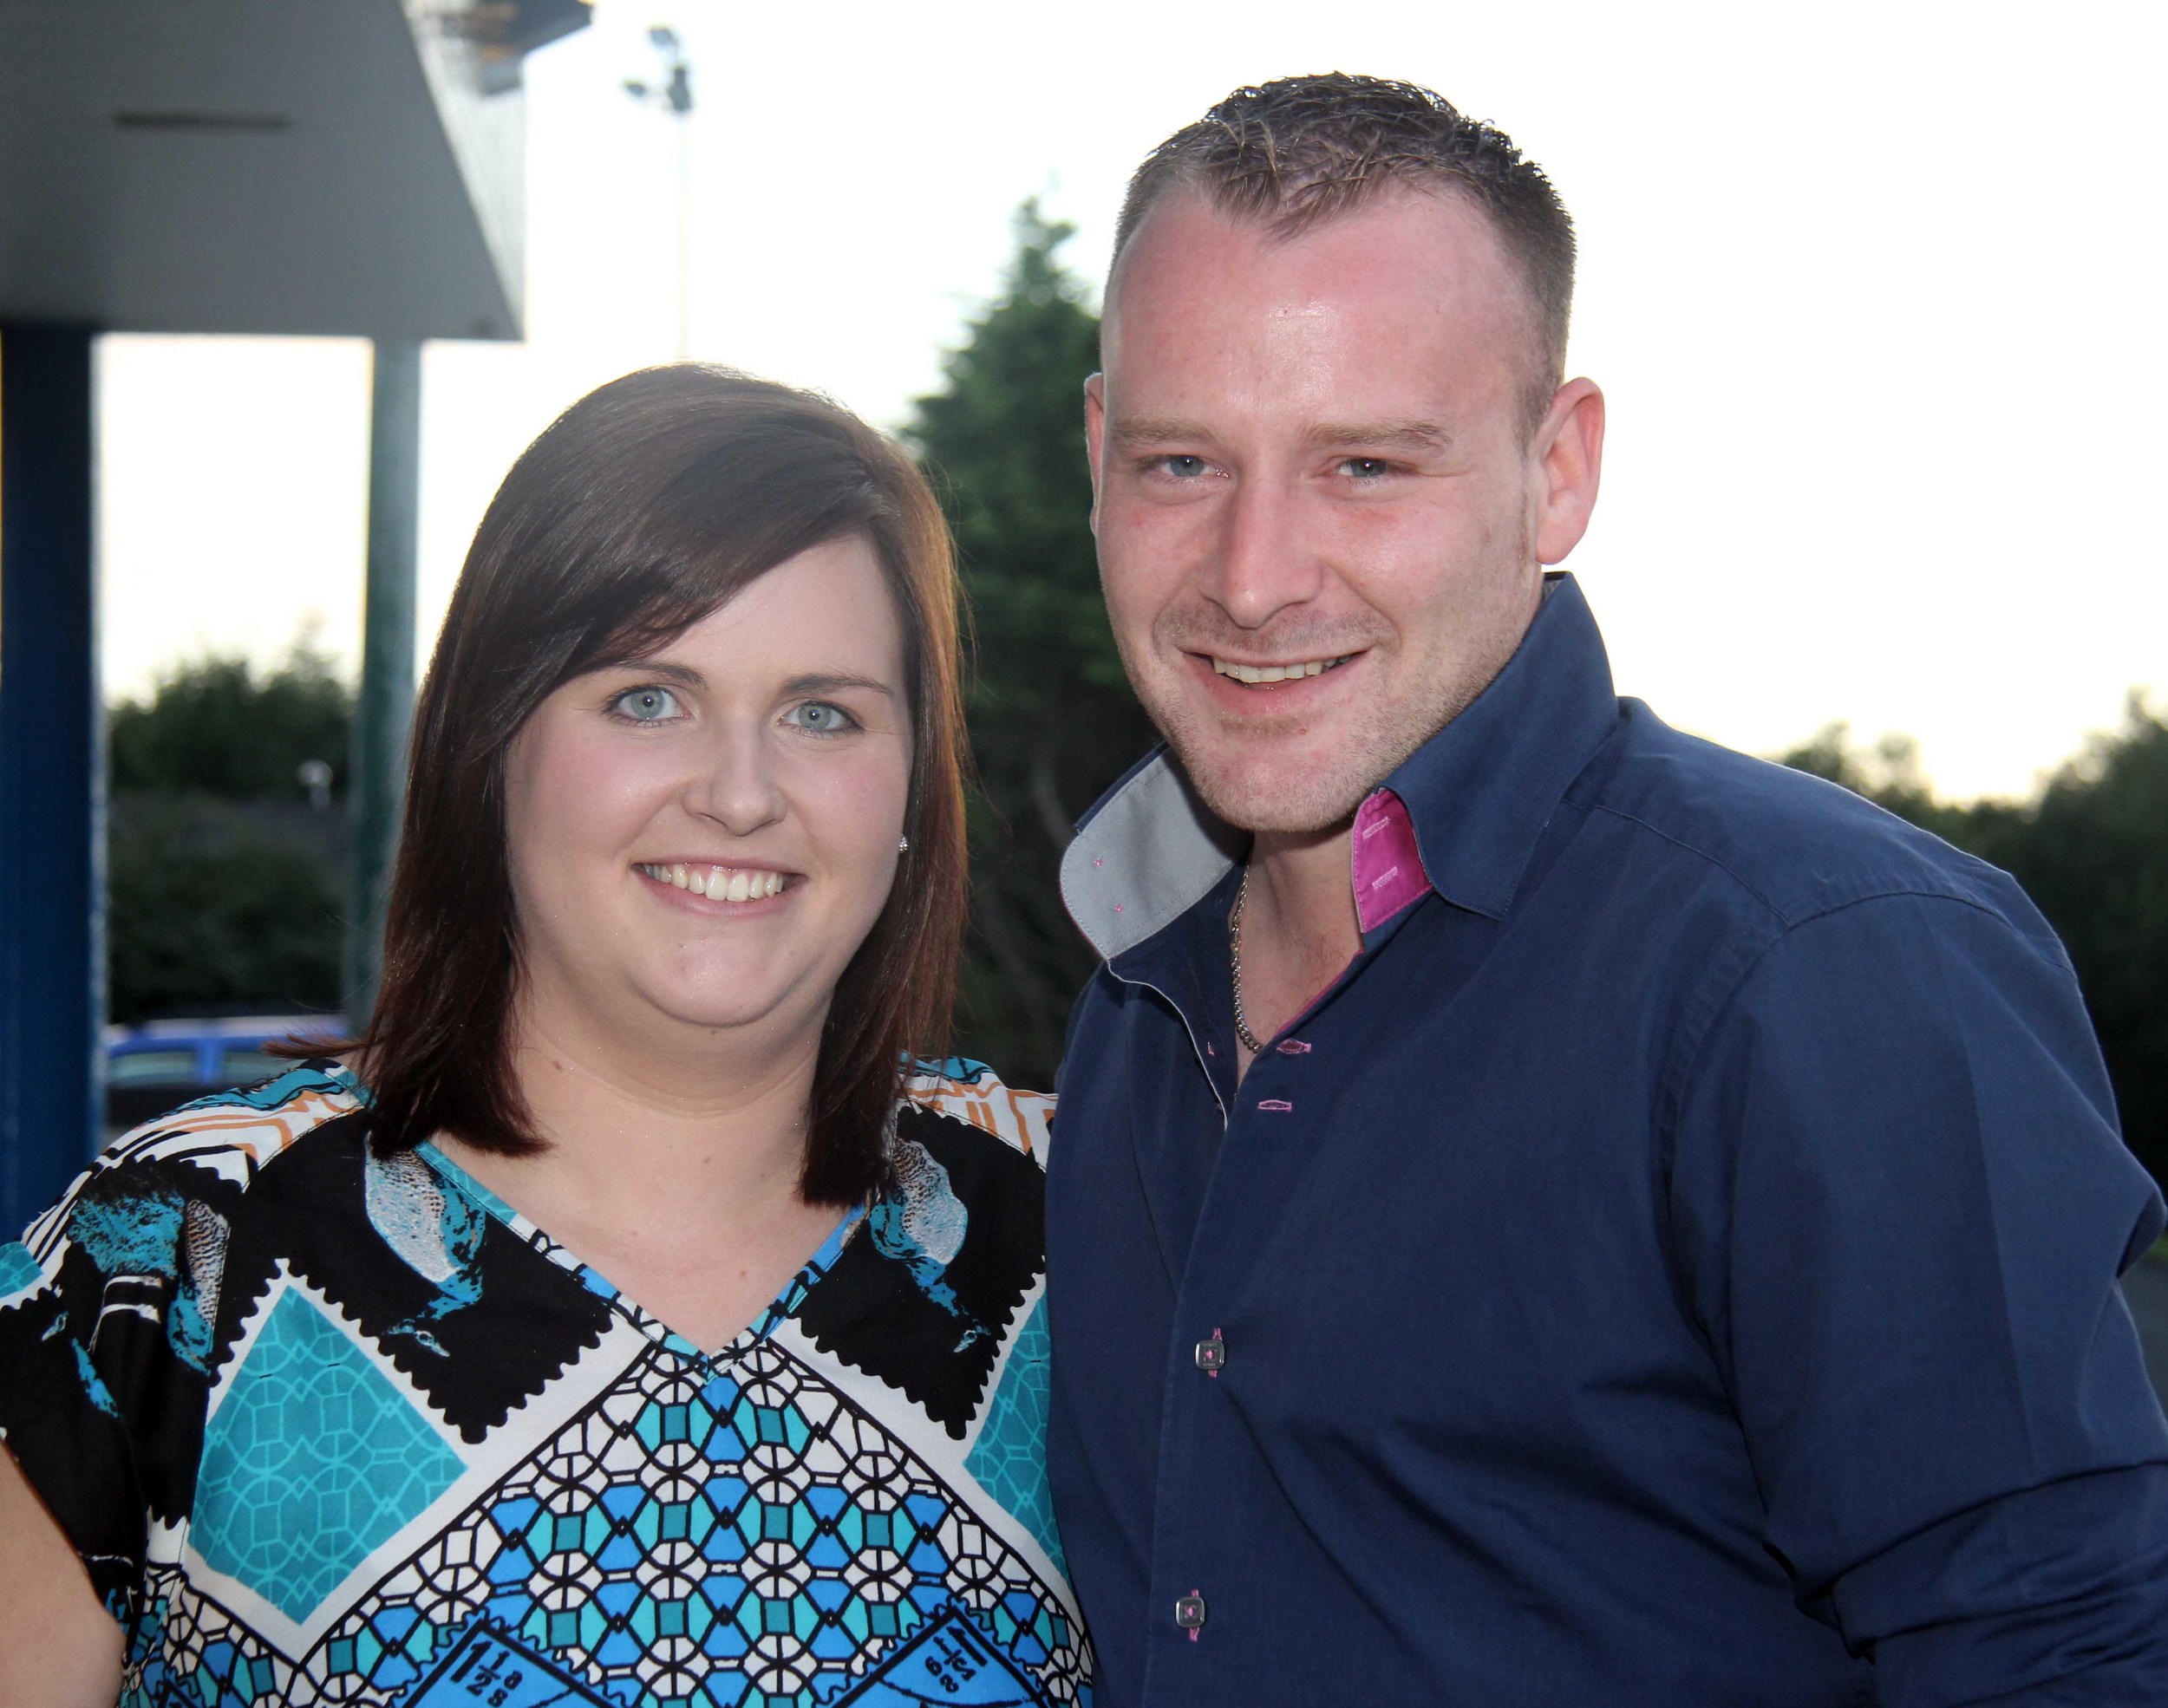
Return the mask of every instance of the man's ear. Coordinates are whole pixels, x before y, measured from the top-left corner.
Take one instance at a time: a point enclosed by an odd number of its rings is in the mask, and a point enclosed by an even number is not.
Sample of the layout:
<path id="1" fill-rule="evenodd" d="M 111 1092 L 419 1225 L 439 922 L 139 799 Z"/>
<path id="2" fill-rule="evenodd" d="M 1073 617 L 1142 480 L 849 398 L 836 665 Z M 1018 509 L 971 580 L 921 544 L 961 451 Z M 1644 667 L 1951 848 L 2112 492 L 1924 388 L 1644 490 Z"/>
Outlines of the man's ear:
<path id="1" fill-rule="evenodd" d="M 1084 412 L 1086 444 L 1093 488 L 1090 523 L 1095 535 L 1098 529 L 1100 496 L 1105 412 L 1103 373 L 1094 373 L 1084 383 Z"/>
<path id="2" fill-rule="evenodd" d="M 1595 381 L 1581 377 L 1558 388 L 1532 446 L 1536 557 L 1544 565 L 1555 564 L 1568 556 L 1585 533 L 1597 500 L 1600 481 L 1605 416 L 1604 399 Z"/>

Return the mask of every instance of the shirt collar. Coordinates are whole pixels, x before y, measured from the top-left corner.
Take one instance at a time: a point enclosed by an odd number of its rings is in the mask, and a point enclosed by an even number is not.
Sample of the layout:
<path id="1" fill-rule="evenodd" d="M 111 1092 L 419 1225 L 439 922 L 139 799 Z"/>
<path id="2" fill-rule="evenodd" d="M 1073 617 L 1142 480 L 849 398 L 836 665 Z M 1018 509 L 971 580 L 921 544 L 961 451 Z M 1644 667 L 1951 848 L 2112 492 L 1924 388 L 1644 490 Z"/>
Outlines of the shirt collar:
<path id="1" fill-rule="evenodd" d="M 1589 606 L 1570 574 L 1547 575 L 1544 600 L 1513 657 L 1474 701 L 1397 769 L 1367 799 L 1358 825 L 1407 820 L 1421 871 L 1384 874 L 1384 906 L 1362 907 L 1363 887 L 1379 879 L 1358 854 L 1351 875 L 1366 930 L 1431 888 L 1450 903 L 1492 917 L 1505 917 L 1538 838 L 1569 786 L 1615 724 L 1619 712 L 1603 642 Z M 1211 815 L 1163 746 L 1121 778 L 1086 816 L 1061 864 L 1061 893 L 1072 916 L 1103 957 L 1111 960 L 1156 935 L 1205 896 L 1239 856 L 1248 836 Z"/>

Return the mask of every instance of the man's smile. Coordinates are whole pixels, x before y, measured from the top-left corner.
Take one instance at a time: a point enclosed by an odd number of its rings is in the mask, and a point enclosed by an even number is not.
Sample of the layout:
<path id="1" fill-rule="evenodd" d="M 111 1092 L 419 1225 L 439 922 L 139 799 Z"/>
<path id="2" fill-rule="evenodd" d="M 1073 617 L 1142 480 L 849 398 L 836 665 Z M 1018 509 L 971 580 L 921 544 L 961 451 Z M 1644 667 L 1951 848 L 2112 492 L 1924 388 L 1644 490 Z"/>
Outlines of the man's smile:
<path id="1" fill-rule="evenodd" d="M 1321 659 L 1261 664 L 1251 663 L 1211 655 L 1210 661 L 1215 673 L 1250 686 L 1275 685 L 1283 681 L 1319 675 L 1348 662 L 1355 655 L 1350 654 Z"/>

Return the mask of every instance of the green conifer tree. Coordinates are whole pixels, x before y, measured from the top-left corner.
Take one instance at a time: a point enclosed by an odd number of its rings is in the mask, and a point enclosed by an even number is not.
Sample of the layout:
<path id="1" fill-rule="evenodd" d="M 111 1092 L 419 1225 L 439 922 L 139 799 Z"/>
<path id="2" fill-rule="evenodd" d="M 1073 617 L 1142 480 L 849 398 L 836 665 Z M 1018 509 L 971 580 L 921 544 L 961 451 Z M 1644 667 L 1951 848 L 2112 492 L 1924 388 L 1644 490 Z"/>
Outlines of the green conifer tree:
<path id="1" fill-rule="evenodd" d="M 1050 1085 L 1071 1002 L 1094 961 L 1061 905 L 1056 871 L 1074 818 L 1150 745 L 1153 733 L 1127 687 L 1103 610 L 1089 522 L 1090 486 L 1082 431 L 1081 385 L 1097 365 L 1098 319 L 1056 253 L 1074 231 L 1027 202 L 1015 218 L 1016 251 L 996 299 L 969 324 L 964 342 L 946 359 L 943 391 L 918 401 L 909 435 L 939 490 L 957 538 L 976 644 L 966 700 L 981 790 L 972 810 L 973 924 L 963 980 L 963 1044 L 1019 1084 Z"/>

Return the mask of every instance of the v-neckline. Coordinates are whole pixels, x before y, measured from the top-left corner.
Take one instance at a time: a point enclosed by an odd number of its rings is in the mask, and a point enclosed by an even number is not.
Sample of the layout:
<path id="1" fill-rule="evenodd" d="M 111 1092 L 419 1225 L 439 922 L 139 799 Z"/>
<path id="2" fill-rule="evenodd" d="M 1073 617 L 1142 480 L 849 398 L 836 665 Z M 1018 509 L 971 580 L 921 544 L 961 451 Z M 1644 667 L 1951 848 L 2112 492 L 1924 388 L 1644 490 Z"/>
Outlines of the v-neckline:
<path id="1" fill-rule="evenodd" d="M 467 1172 L 430 1140 L 415 1146 L 417 1154 L 452 1187 L 478 1204 L 492 1219 L 609 1305 L 611 1310 L 658 1347 L 686 1360 L 713 1367 L 735 1363 L 790 1317 L 831 1267 L 866 1212 L 863 1205 L 844 1211 L 835 1226 L 760 1314 L 721 1348 L 705 1350 L 646 1309 L 601 1273 Z"/>

